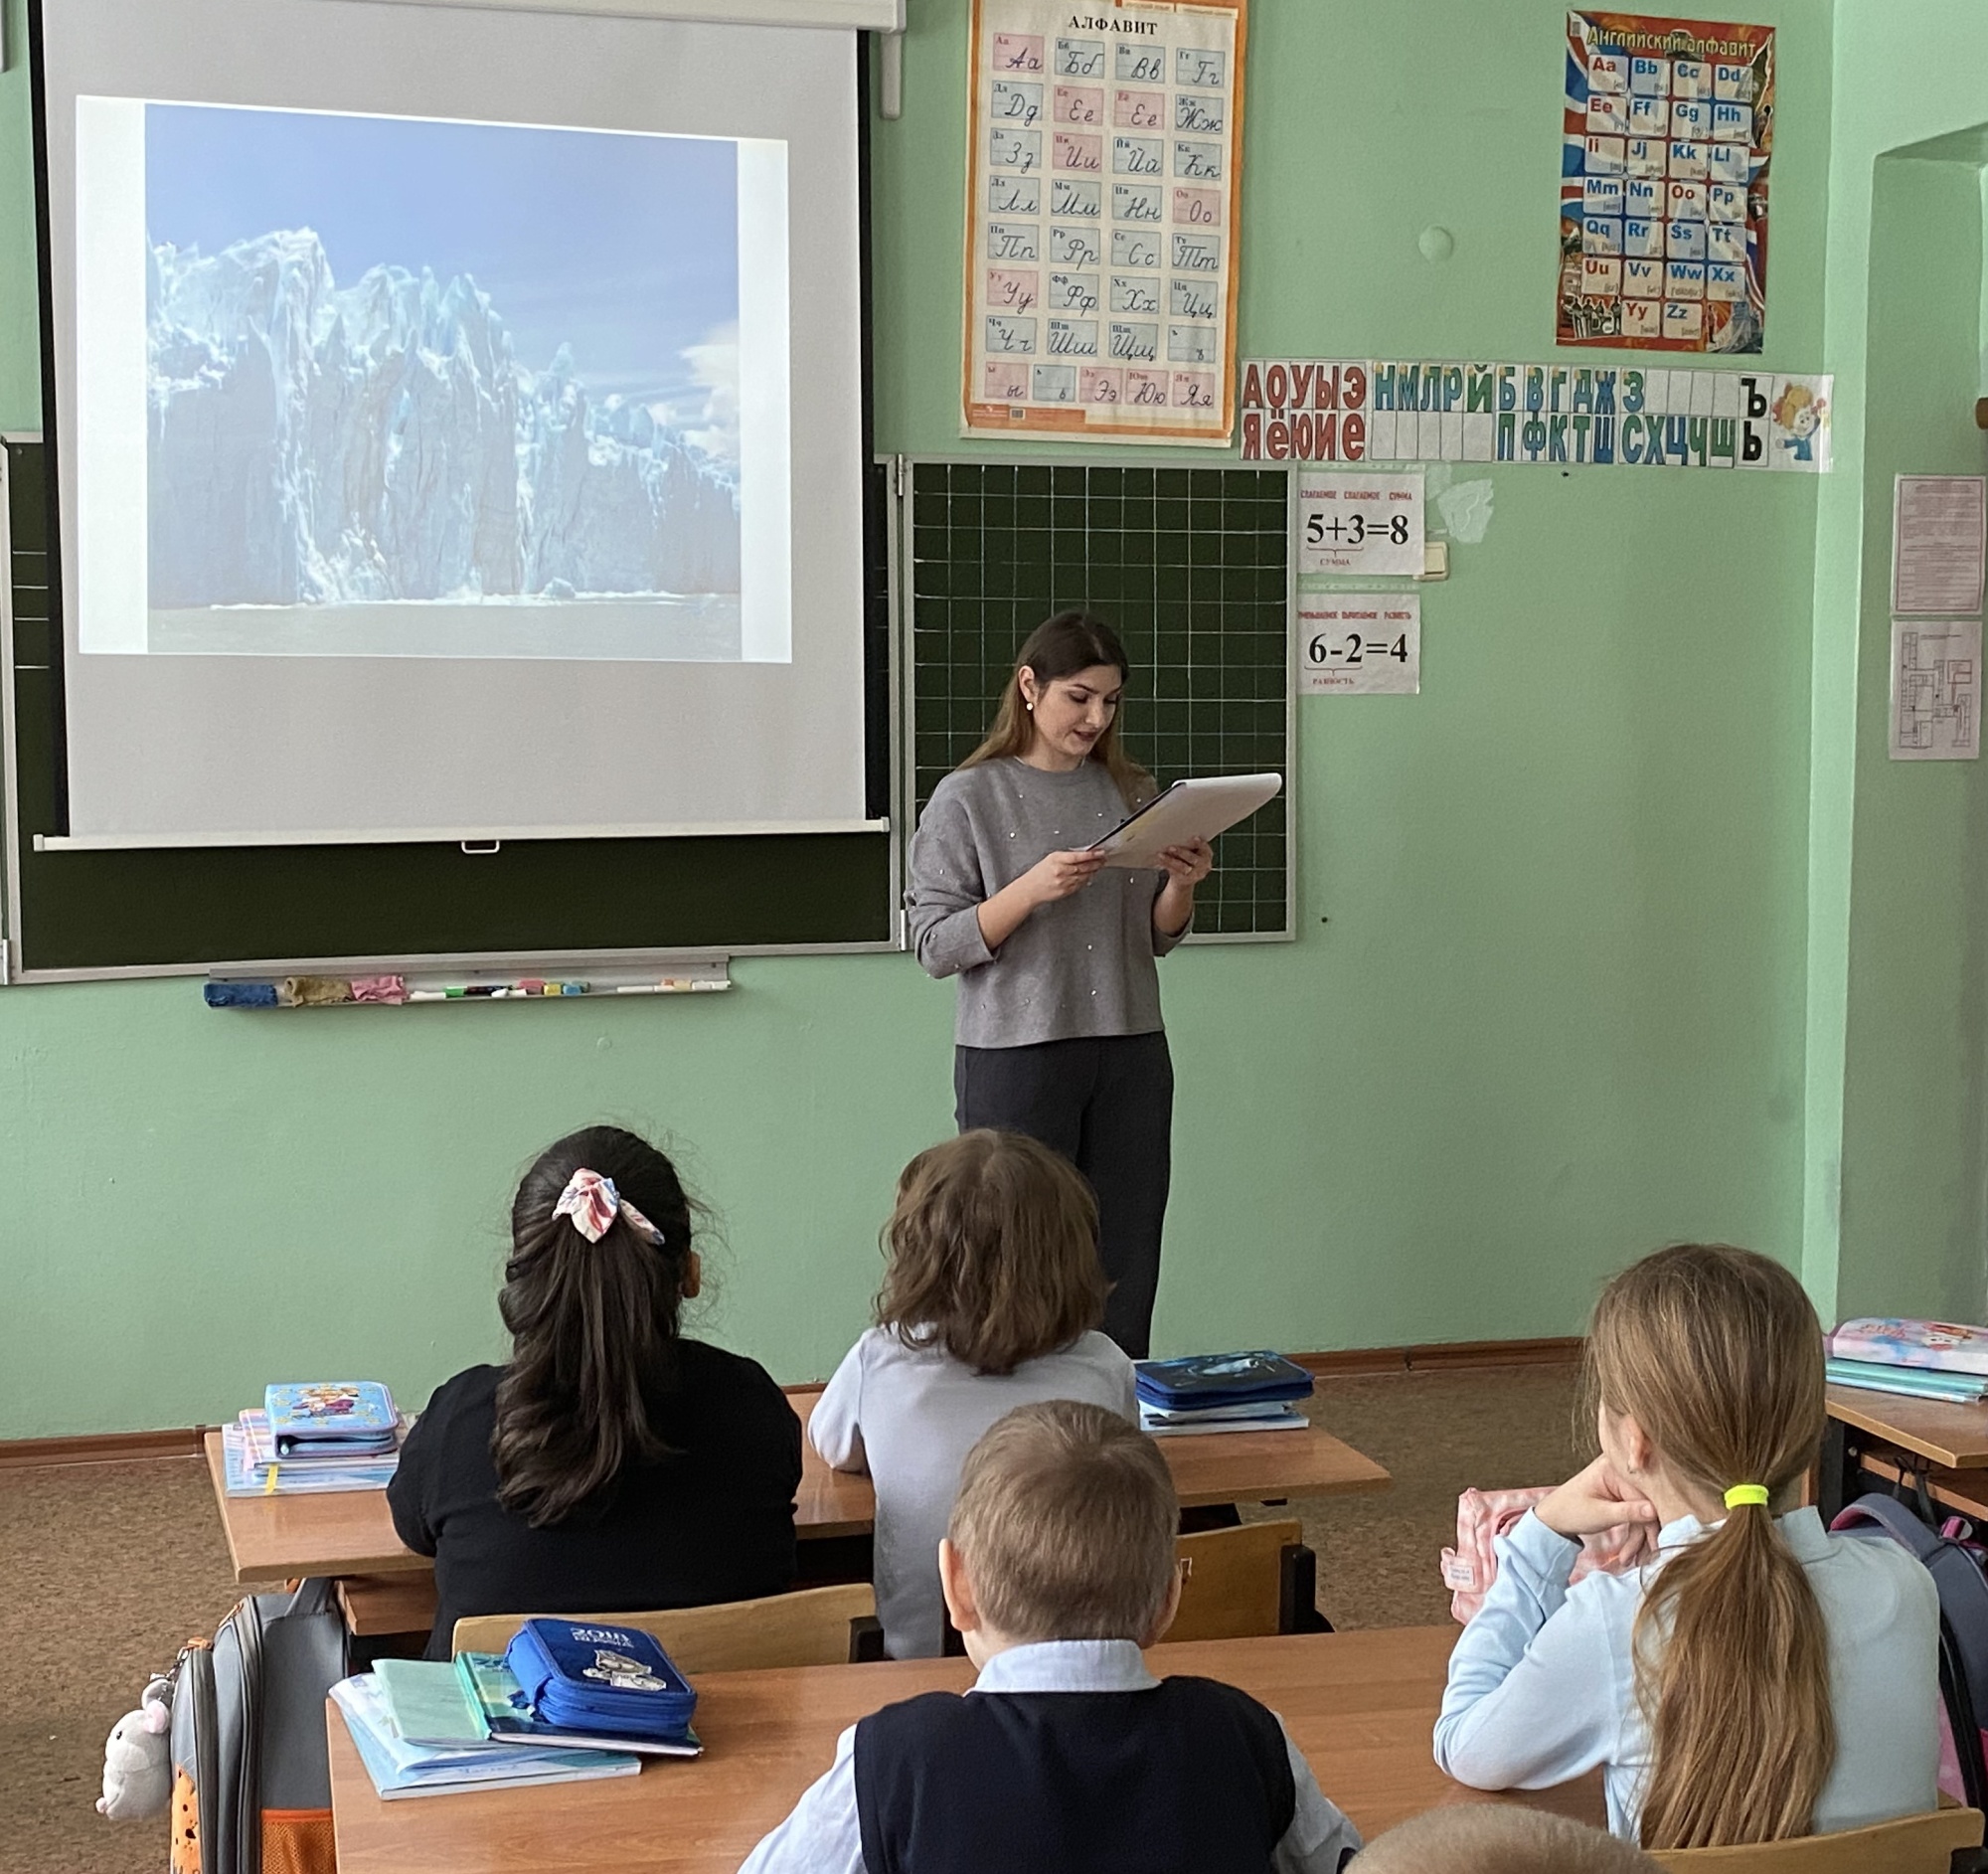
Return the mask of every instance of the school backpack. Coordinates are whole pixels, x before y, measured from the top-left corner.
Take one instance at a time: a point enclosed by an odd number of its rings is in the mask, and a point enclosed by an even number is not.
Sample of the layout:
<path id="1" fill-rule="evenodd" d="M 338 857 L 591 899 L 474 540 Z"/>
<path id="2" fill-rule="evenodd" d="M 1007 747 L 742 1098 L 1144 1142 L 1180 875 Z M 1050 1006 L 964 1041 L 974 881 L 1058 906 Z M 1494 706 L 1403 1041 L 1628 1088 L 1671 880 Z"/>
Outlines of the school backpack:
<path id="1" fill-rule="evenodd" d="M 335 1874 L 325 1707 L 328 1691 L 348 1670 L 346 1630 L 327 1580 L 315 1578 L 290 1591 L 248 1596 L 236 1605 L 211 1641 L 192 1641 L 179 1656 L 172 1710 L 171 1874 Z"/>
<path id="2" fill-rule="evenodd" d="M 1894 1540 L 1917 1558 L 1930 1572 L 1939 1598 L 1939 1675 L 1942 1707 L 1940 1789 L 1979 1809 L 1988 1795 L 1988 1739 L 1981 1730 L 1979 1716 L 1988 1712 L 1988 1554 L 1967 1521 L 1952 1516 L 1937 1529 L 1902 1501 L 1884 1493 L 1867 1493 L 1848 1506 L 1832 1521 L 1831 1530 Z"/>

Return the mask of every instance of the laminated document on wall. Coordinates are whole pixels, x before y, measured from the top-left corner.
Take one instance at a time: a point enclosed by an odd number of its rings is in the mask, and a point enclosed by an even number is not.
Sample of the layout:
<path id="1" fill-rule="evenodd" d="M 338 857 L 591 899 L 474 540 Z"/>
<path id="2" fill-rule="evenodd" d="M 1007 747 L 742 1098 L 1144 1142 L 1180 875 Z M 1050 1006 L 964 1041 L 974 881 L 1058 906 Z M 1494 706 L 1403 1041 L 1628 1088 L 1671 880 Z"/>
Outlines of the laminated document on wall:
<path id="1" fill-rule="evenodd" d="M 1917 616 L 1981 613 L 1984 592 L 1984 562 L 1988 562 L 1988 477 L 1965 475 L 1900 475 L 1895 478 L 1893 608 L 1897 613 Z"/>
<path id="2" fill-rule="evenodd" d="M 1299 575 L 1331 575 L 1414 577 L 1424 571 L 1424 477 L 1419 470 L 1396 473 L 1314 471 L 1298 477 L 1295 519 L 1295 555 Z"/>
<path id="3" fill-rule="evenodd" d="M 1043 433 L 1227 444 L 1234 426 L 1238 226 L 1246 0 L 1204 0 L 1180 7 L 1141 0 L 1093 0 L 1078 8 L 1046 0 L 973 0 L 969 70 L 963 433 Z"/>
<path id="4" fill-rule="evenodd" d="M 1297 687 L 1302 695 L 1418 694 L 1420 595 L 1407 592 L 1329 592 L 1300 597 Z"/>
<path id="5" fill-rule="evenodd" d="M 1972 760 L 1979 754 L 1981 620 L 1977 619 L 1892 620 L 1890 757 L 1902 761 Z"/>
<path id="6" fill-rule="evenodd" d="M 1730 354 L 1759 353 L 1763 344 L 1770 164 L 1777 115 L 1773 27 L 1572 10 L 1568 23 L 1557 255 L 1557 343 Z"/>

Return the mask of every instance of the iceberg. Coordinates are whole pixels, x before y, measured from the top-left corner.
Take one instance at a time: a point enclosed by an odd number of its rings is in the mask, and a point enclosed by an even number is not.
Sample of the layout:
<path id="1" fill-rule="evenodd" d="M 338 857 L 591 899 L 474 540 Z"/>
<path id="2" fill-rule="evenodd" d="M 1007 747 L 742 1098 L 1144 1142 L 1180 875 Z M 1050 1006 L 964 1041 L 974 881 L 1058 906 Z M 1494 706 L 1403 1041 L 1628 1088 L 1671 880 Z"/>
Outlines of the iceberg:
<path id="1" fill-rule="evenodd" d="M 147 277 L 150 602 L 153 609 L 739 594 L 741 559 L 737 473 L 698 450 L 639 402 L 589 397 L 568 346 L 538 373 L 520 363 L 502 317 L 473 278 L 380 265 L 340 288 L 316 233 L 306 229 L 271 232 L 213 255 L 152 243 Z"/>

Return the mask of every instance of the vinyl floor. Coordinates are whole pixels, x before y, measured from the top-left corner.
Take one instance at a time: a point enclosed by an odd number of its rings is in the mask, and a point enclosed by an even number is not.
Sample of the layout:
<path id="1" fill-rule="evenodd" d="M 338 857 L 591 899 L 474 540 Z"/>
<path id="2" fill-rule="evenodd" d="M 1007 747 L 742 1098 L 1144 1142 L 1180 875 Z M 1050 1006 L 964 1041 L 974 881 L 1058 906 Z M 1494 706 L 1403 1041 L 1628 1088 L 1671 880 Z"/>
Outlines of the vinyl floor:
<path id="1" fill-rule="evenodd" d="M 192 1458 L 0 1470 L 0 1659 L 7 1662 L 8 1694 L 0 1703 L 0 1874 L 162 1874 L 166 1856 L 165 1821 L 113 1824 L 95 1815 L 103 1737 L 117 1717 L 133 1706 L 148 1674 L 168 1667 L 187 1636 L 212 1633 L 237 1597 L 203 1463 Z M 1464 1486 L 1499 1487 L 1559 1480 L 1575 1462 L 1571 1368 L 1518 1367 L 1460 1372 L 1417 1372 L 1322 1381 L 1313 1416 L 1392 1471 L 1394 1488 L 1368 1497 L 1303 1500 L 1265 1515 L 1299 1514 L 1320 1561 L 1318 1603 L 1337 1627 L 1436 1623 L 1449 1618 L 1436 1555 L 1453 1534 L 1456 1495 Z"/>

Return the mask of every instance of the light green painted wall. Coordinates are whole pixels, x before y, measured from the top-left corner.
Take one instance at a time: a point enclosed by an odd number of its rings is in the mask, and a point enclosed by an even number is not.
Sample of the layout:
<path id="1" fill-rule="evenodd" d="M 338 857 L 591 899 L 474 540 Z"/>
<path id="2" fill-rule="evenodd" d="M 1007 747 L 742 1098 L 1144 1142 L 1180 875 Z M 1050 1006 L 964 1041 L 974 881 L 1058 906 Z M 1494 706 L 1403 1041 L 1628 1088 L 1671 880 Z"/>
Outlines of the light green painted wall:
<path id="1" fill-rule="evenodd" d="M 1988 21 L 1970 0 L 1837 0 L 1825 301 L 1827 362 L 1836 375 L 1836 469 L 1820 486 L 1813 662 L 1810 1004 L 1804 1261 L 1812 1290 L 1833 1296 L 1840 1311 L 1923 1311 L 1977 1318 L 1984 1307 L 1982 1126 L 1982 772 L 1978 765 L 1892 765 L 1887 758 L 1891 490 L 1896 472 L 1982 472 L 1982 440 L 1971 425 L 1972 335 L 1979 329 L 1981 221 L 1966 199 L 1985 151 L 1954 142 L 1935 160 L 1880 160 L 1888 153 L 1973 129 L 1988 117 Z"/>
<path id="2" fill-rule="evenodd" d="M 1979 160 L 1883 157 L 1875 165 L 1871 236 L 1852 923 L 1840 1300 L 1844 1311 L 1976 1312 L 1982 1285 L 1982 1048 L 1985 886 L 1982 843 L 1975 833 L 1988 792 L 1979 763 L 1905 764 L 1889 761 L 1891 495 L 1896 471 L 1980 473 L 1983 452 L 1972 411 L 1977 336 L 1954 311 L 1980 296 L 1982 251 Z"/>
<path id="3" fill-rule="evenodd" d="M 1811 615 L 1817 482 L 1685 471 L 1496 470 L 1492 529 L 1425 597 L 1423 696 L 1307 703 L 1298 775 L 1302 932 L 1297 944 L 1194 948 L 1164 969 L 1181 1090 L 1160 1344 L 1325 1347 L 1572 1332 L 1608 1270 L 1667 1237 L 1718 1234 L 1793 1259 L 1802 1249 Z M 410 1397 L 497 1344 L 492 1296 L 508 1190 L 523 1160 L 560 1130 L 602 1114 L 665 1130 L 726 1224 L 711 1331 L 792 1379 L 825 1372 L 860 1325 L 877 1271 L 875 1232 L 903 1158 L 948 1128 L 950 992 L 897 956 L 742 961 L 735 995 L 696 1002 L 217 1016 L 178 981 L 0 992 L 0 1437 L 190 1423 L 231 1414 L 274 1374 L 376 1370 Z M 1245 191 L 1243 351 L 1550 357 L 1561 0 L 1406 0 L 1382 10 L 1255 0 Z M 965 0 L 912 0 L 904 121 L 876 128 L 878 442 L 889 449 L 956 449 Z M 1826 0 L 1749 7 L 1782 29 L 1767 366 L 1821 367 L 1831 16 Z M 0 427 L 36 423 L 24 77 L 0 77 Z M 1452 262 L 1423 263 L 1414 237 L 1432 221 L 1456 234 Z"/>

